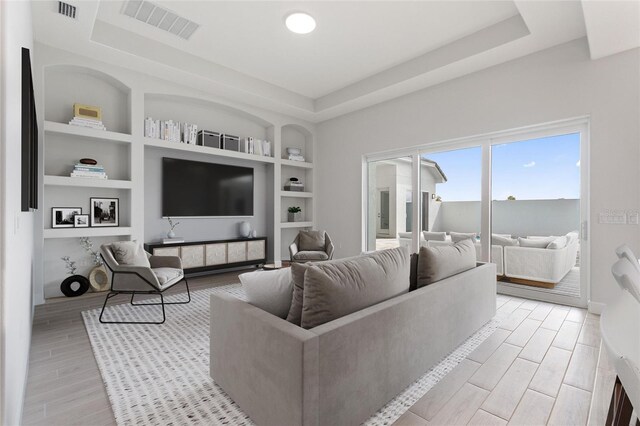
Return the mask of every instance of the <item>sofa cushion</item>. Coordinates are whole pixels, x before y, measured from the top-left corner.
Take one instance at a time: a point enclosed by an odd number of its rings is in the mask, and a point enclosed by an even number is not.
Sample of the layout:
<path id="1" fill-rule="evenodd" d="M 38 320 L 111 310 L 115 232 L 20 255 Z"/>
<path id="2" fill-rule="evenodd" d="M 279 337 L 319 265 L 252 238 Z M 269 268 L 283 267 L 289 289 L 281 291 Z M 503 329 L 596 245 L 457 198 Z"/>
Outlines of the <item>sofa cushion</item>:
<path id="1" fill-rule="evenodd" d="M 558 237 L 548 244 L 546 248 L 549 249 L 561 249 L 567 246 L 568 238 L 565 236 L 561 236 L 563 237 Z"/>
<path id="2" fill-rule="evenodd" d="M 566 234 L 567 240 L 567 245 L 571 244 L 579 239 L 579 234 L 577 231 L 573 231 Z"/>
<path id="3" fill-rule="evenodd" d="M 325 238 L 324 231 L 308 230 L 310 231 L 300 231 L 298 237 L 298 249 L 301 251 L 323 251 L 325 248 Z"/>
<path id="4" fill-rule="evenodd" d="M 162 267 L 160 268 L 153 268 L 152 270 L 158 281 L 161 287 L 170 282 L 182 276 L 183 274 L 182 270 L 173 268 Z"/>
<path id="5" fill-rule="evenodd" d="M 534 238 L 523 238 L 519 237 L 518 240 L 520 247 L 539 248 L 547 248 L 548 245 L 555 240 L 556 237 Z"/>
<path id="6" fill-rule="evenodd" d="M 312 264 L 307 264 L 293 263 L 291 266 L 291 275 L 293 286 L 292 298 L 289 311 L 286 320 L 296 325 L 301 326 L 301 321 L 303 304 L 304 290 L 304 277 L 307 270 Z"/>
<path id="7" fill-rule="evenodd" d="M 294 260 L 299 261 L 321 261 L 329 259 L 328 254 L 323 251 L 308 251 L 304 250 L 297 252 L 294 256 Z"/>
<path id="8" fill-rule="evenodd" d="M 239 278 L 247 297 L 247 302 L 265 311 L 282 318 L 286 318 L 288 314 L 292 302 L 293 284 L 291 274 L 291 268 L 284 268 L 274 271 L 257 271 L 241 274 Z"/>
<path id="9" fill-rule="evenodd" d="M 417 272 L 417 287 L 419 288 L 473 268 L 476 266 L 476 253 L 474 243 L 468 238 L 454 244 L 431 247 L 421 247 L 419 252 Z"/>
<path id="10" fill-rule="evenodd" d="M 423 231 L 422 233 L 425 240 L 430 241 L 445 241 L 446 239 L 446 232 L 435 232 Z"/>
<path id="11" fill-rule="evenodd" d="M 410 259 L 409 251 L 405 246 L 381 251 L 368 255 L 352 258 L 314 264 L 307 269 L 304 276 L 304 293 L 301 326 L 306 329 L 312 328 L 402 294 L 409 291 Z"/>
<path id="12" fill-rule="evenodd" d="M 477 234 L 475 233 L 466 233 L 450 232 L 451 240 L 454 244 L 455 243 L 462 241 L 466 239 L 471 239 L 475 243 Z"/>
<path id="13" fill-rule="evenodd" d="M 492 234 L 492 245 L 507 246 L 517 246 L 518 244 L 518 240 L 510 237 L 507 237 L 496 234 Z"/>
<path id="14" fill-rule="evenodd" d="M 121 265 L 137 266 L 150 267 L 150 263 L 142 245 L 136 241 L 116 241 L 111 244 L 111 250 L 116 261 Z"/>

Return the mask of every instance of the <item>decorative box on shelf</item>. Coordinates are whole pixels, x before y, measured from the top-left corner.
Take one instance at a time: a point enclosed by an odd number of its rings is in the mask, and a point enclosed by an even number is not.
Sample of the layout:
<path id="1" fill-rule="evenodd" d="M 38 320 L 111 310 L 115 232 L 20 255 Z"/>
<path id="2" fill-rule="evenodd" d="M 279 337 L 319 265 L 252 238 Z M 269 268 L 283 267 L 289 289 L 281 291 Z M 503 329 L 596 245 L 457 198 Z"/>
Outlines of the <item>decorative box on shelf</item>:
<path id="1" fill-rule="evenodd" d="M 221 134 L 217 132 L 205 130 L 200 130 L 197 135 L 197 145 L 215 148 L 222 149 L 222 141 Z"/>
<path id="2" fill-rule="evenodd" d="M 223 135 L 222 136 L 222 148 L 226 150 L 234 151 L 239 152 L 240 148 L 239 137 L 231 135 L 225 134 Z"/>
<path id="3" fill-rule="evenodd" d="M 298 178 L 294 177 L 291 177 L 284 186 L 284 190 L 287 191 L 304 192 L 304 183 L 300 182 Z"/>

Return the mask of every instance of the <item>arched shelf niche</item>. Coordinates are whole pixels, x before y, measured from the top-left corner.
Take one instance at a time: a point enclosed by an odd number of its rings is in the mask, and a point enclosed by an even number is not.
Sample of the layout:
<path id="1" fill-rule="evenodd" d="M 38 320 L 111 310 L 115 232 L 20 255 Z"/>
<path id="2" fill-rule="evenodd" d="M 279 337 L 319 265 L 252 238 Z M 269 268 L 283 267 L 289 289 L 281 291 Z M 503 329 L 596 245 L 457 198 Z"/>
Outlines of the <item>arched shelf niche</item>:
<path id="1" fill-rule="evenodd" d="M 206 130 L 233 135 L 241 138 L 250 137 L 269 140 L 273 142 L 273 124 L 264 119 L 246 111 L 204 99 L 172 94 L 147 93 L 144 98 L 145 110 L 145 117 L 150 117 L 156 120 L 169 120 L 198 124 L 198 130 Z"/>
<path id="2" fill-rule="evenodd" d="M 305 162 L 313 163 L 313 136 L 311 132 L 303 126 L 296 124 L 288 124 L 281 127 L 281 138 L 282 142 L 281 147 L 281 154 L 282 158 L 287 158 L 288 155 L 286 149 L 289 147 L 300 149 L 302 154 L 305 158 Z"/>
<path id="3" fill-rule="evenodd" d="M 102 108 L 102 120 L 107 130 L 120 133 L 131 134 L 131 89 L 113 76 L 92 68 L 74 65 L 52 65 L 45 67 L 44 73 L 45 109 L 45 120 L 60 123 L 67 124 L 73 117 L 73 107 L 74 103 L 96 106 Z"/>

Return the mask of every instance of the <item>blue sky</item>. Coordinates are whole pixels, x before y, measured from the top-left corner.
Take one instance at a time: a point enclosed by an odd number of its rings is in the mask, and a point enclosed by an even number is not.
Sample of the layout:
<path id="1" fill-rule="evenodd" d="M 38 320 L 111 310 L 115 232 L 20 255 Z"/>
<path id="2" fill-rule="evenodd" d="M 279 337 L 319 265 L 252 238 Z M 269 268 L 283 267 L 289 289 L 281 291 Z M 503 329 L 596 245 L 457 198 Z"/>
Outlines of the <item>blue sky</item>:
<path id="1" fill-rule="evenodd" d="M 580 190 L 580 141 L 579 134 L 569 134 L 560 136 L 548 137 L 492 146 L 492 188 L 494 200 L 504 200 L 511 194 L 520 200 L 537 199 L 579 198 Z M 443 201 L 451 201 L 480 200 L 481 192 L 481 149 L 478 147 L 424 155 L 423 157 L 438 162 L 448 179 L 446 183 L 437 185 L 436 193 L 442 197 Z"/>

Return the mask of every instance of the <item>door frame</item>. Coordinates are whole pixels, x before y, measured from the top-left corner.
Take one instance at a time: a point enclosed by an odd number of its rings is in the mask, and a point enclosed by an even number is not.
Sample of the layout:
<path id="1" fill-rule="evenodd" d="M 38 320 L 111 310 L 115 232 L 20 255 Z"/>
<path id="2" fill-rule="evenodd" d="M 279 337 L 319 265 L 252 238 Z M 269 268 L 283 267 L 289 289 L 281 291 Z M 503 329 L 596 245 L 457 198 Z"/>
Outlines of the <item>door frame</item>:
<path id="1" fill-rule="evenodd" d="M 413 199 L 420 199 L 421 190 L 420 183 L 420 157 L 430 152 L 446 151 L 474 147 L 482 147 L 481 207 L 481 238 L 483 261 L 489 261 L 491 240 L 485 237 L 491 233 L 491 145 L 512 142 L 578 132 L 581 136 L 580 151 L 580 236 L 580 298 L 558 295 L 527 288 L 514 288 L 498 283 L 498 292 L 517 296 L 573 306 L 588 307 L 591 293 L 590 272 L 590 200 L 589 194 L 590 172 L 590 116 L 582 116 L 573 118 L 528 126 L 423 144 L 412 147 L 362 155 L 362 194 L 361 231 L 362 250 L 367 252 L 368 230 L 367 226 L 369 198 L 368 183 L 368 163 L 375 161 L 388 160 L 400 157 L 411 157 L 413 162 Z M 419 232 L 414 231 L 420 229 L 421 203 L 413 203 L 413 216 L 412 251 L 417 252 L 419 248 Z"/>

